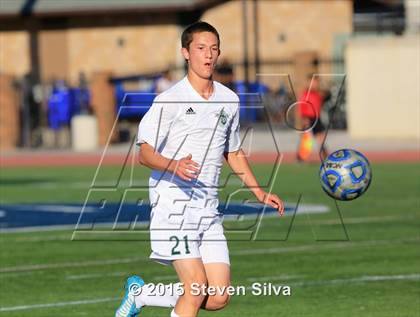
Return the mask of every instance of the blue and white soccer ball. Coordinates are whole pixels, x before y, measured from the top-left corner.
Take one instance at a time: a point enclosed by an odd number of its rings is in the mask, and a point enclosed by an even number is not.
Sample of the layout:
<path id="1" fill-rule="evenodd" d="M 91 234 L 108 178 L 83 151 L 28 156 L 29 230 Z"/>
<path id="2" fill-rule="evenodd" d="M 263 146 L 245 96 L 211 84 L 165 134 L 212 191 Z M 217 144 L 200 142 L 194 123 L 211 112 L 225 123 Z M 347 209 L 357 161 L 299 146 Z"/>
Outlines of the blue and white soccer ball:
<path id="1" fill-rule="evenodd" d="M 368 160 L 364 155 L 357 151 L 349 149 L 342 149 L 334 152 L 327 157 L 320 166 L 319 174 L 322 187 L 326 193 L 334 199 L 343 200 L 352 200 L 361 196 L 368 188 L 371 182 L 372 176 L 371 168 Z"/>

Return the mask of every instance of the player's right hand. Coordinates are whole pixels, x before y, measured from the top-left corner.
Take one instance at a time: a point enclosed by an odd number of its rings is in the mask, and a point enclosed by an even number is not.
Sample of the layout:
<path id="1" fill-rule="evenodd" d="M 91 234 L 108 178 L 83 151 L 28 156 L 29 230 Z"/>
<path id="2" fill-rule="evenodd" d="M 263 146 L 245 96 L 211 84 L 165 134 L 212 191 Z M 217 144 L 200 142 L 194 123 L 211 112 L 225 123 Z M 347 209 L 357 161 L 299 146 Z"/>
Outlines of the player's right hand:
<path id="1" fill-rule="evenodd" d="M 181 160 L 176 161 L 176 164 L 174 173 L 179 177 L 187 181 L 191 181 L 193 179 L 197 178 L 200 170 L 199 168 L 199 164 L 192 160 L 192 156 L 193 155 L 189 154 L 185 157 L 180 159 Z"/>

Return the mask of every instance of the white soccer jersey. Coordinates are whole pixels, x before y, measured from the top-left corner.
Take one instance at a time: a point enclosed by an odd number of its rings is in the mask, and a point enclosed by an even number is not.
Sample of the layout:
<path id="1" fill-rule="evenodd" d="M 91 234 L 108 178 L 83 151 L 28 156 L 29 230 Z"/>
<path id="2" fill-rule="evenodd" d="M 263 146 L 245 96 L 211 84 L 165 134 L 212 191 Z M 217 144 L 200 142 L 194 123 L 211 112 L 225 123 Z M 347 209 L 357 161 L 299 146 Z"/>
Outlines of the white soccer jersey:
<path id="1" fill-rule="evenodd" d="M 140 122 L 138 131 L 137 144 L 146 143 L 151 144 L 163 157 L 178 160 L 192 153 L 192 159 L 200 165 L 200 171 L 198 178 L 189 182 L 183 180 L 172 173 L 153 170 L 149 182 L 151 204 L 155 203 L 172 208 L 176 206 L 187 206 L 214 209 L 218 207 L 218 193 L 219 177 L 223 161 L 223 152 L 235 152 L 240 149 L 239 121 L 239 98 L 234 92 L 217 82 L 213 82 L 213 93 L 208 100 L 204 99 L 191 85 L 186 76 L 171 88 L 156 97 L 152 106 Z"/>

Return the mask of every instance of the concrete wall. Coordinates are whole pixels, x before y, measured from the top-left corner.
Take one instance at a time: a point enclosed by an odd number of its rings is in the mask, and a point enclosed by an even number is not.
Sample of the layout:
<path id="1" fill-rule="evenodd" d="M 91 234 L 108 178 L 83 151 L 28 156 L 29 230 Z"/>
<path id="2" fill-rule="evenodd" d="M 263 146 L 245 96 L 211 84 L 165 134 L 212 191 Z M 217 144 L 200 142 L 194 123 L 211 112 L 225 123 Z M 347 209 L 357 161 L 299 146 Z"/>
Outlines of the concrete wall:
<path id="1" fill-rule="evenodd" d="M 29 41 L 29 33 L 22 31 L 15 32 L 0 32 L 0 73 L 5 74 L 9 74 L 15 76 L 22 76 L 27 73 L 30 69 Z"/>
<path id="2" fill-rule="evenodd" d="M 294 1 L 276 1 L 264 0 L 257 2 L 258 8 L 260 59 L 288 59 L 296 52 L 304 50 L 316 50 L 322 58 L 332 57 L 334 34 L 352 33 L 352 1 L 325 1 L 321 0 L 307 1 L 298 0 Z M 214 25 L 221 32 L 222 50 L 226 57 L 233 59 L 242 58 L 243 48 L 242 44 L 243 16 L 242 1 L 232 1 L 212 9 L 204 14 L 203 19 Z M 252 1 L 248 1 L 247 7 L 248 11 L 249 57 L 254 59 L 253 36 L 253 8 Z"/>
<path id="3" fill-rule="evenodd" d="M 417 33 L 417 35 L 420 31 L 420 1 L 414 0 L 404 0 L 405 13 L 406 17 L 406 28 L 405 32 L 408 33 Z"/>
<path id="4" fill-rule="evenodd" d="M 69 70 L 68 51 L 69 42 L 68 41 L 68 32 L 65 30 L 59 30 L 55 31 L 43 31 L 39 33 L 39 52 L 41 79 L 45 82 L 54 79 L 63 79 L 62 74 L 68 74 Z"/>
<path id="5" fill-rule="evenodd" d="M 13 77 L 8 75 L 0 74 L 0 150 L 8 150 L 12 149 L 16 147 L 19 141 L 20 131 L 19 127 L 20 121 L 20 112 L 18 100 L 16 92 L 13 87 Z"/>
<path id="6" fill-rule="evenodd" d="M 174 25 L 163 25 L 161 26 L 125 27 L 105 28 L 77 29 L 68 30 L 69 64 L 69 70 L 68 77 L 70 81 L 75 81 L 78 77 L 80 71 L 85 72 L 88 76 L 99 71 L 112 71 L 113 75 L 120 76 L 151 72 L 163 69 L 171 63 L 175 64 L 177 54 L 180 54 L 180 30 L 178 26 Z"/>
<path id="7" fill-rule="evenodd" d="M 104 28 L 85 28 L 40 32 L 40 51 L 41 75 L 45 81 L 58 76 L 73 83 L 77 81 L 79 72 L 84 71 L 88 77 L 99 71 L 110 71 L 116 75 L 127 75 L 161 70 L 171 64 L 183 65 L 183 60 L 179 51 L 181 28 L 175 25 L 160 25 Z M 293 59 L 295 53 L 301 51 L 316 50 L 321 58 L 332 58 L 335 35 L 348 34 L 352 32 L 352 0 L 334 0 L 329 1 L 319 0 L 306 1 L 300 0 L 281 1 L 259 0 L 258 9 L 261 60 Z M 208 10 L 201 19 L 213 24 L 220 32 L 222 44 L 222 57 L 236 63 L 243 61 L 243 16 L 242 1 L 230 1 Z M 0 32 L 0 67 L 1 71 L 18 76 L 29 70 L 29 38 L 26 32 Z M 249 59 L 253 62 L 254 50 L 252 1 L 248 1 L 248 13 Z M 292 72 L 294 68 L 276 67 L 263 67 L 260 72 L 269 73 L 285 73 Z M 238 78 L 244 78 L 242 69 L 238 68 Z"/>
<path id="8" fill-rule="evenodd" d="M 395 37 L 360 39 L 354 39 L 349 42 L 346 50 L 347 88 L 347 117 L 350 136 L 357 138 L 420 138 L 420 43 L 418 35 L 403 37 Z"/>
<path id="9" fill-rule="evenodd" d="M 259 52 L 261 61 L 293 60 L 296 54 L 303 51 L 316 51 L 320 59 L 333 59 L 334 43 L 337 36 L 352 33 L 352 22 L 353 6 L 352 1 L 331 1 L 317 0 L 307 1 L 303 0 L 283 1 L 261 0 L 257 2 L 258 6 L 259 38 Z M 221 37 L 222 58 L 226 58 L 234 62 L 241 62 L 243 58 L 243 6 L 242 1 L 232 1 L 211 9 L 204 14 L 203 20 L 212 24 L 219 30 Z M 248 55 L 250 62 L 254 62 L 254 40 L 253 7 L 252 1 L 247 1 L 248 31 Z M 294 70 L 293 65 L 261 65 L 260 74 L 289 73 L 293 80 Z M 261 75 L 259 79 L 273 88 L 277 85 L 272 76 L 265 77 Z M 238 78 L 243 78 L 243 69 L 239 66 L 236 70 Z M 250 75 L 252 81 L 256 78 L 254 69 L 251 64 Z M 333 69 L 319 69 L 320 72 L 327 73 L 333 72 Z"/>

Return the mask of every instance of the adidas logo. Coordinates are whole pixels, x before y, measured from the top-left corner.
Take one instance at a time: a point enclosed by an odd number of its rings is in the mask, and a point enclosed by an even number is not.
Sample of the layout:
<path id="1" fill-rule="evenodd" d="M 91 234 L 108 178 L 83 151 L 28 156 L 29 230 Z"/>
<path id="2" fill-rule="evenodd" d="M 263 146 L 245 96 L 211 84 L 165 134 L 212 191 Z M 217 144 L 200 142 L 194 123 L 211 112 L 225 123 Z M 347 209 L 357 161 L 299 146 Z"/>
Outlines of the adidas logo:
<path id="1" fill-rule="evenodd" d="M 192 107 L 190 107 L 186 112 L 186 114 L 196 114 Z"/>

